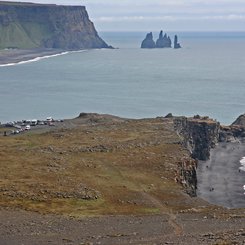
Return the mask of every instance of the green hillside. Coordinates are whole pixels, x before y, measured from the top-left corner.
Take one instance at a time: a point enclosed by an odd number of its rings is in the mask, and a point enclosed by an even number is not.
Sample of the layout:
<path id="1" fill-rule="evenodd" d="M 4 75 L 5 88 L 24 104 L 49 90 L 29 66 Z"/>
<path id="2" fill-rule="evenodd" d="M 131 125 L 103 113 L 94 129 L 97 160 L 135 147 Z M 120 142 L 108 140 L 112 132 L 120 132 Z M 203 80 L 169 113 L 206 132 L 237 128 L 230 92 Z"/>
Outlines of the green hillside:
<path id="1" fill-rule="evenodd" d="M 0 25 L 0 49 L 7 48 L 19 48 L 23 49 L 32 48 L 37 48 L 39 47 L 43 44 L 41 43 L 43 39 L 50 38 L 52 35 L 51 31 L 45 25 L 34 23 L 19 23 L 13 22 L 6 26 Z"/>
<path id="2" fill-rule="evenodd" d="M 94 48 L 108 48 L 108 46 L 98 35 L 93 24 L 89 19 L 88 14 L 84 6 L 68 6 L 45 4 L 40 4 L 5 2 L 0 2 L 0 49 L 9 48 L 29 49 L 36 48 L 52 48 L 72 50 Z"/>

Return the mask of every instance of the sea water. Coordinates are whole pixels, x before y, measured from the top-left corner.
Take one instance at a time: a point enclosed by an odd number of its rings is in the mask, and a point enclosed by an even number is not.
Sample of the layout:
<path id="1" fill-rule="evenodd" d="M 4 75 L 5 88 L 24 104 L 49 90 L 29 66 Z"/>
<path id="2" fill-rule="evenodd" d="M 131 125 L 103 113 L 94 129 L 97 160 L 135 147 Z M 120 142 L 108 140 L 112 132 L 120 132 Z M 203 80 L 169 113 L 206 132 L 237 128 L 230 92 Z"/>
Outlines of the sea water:
<path id="1" fill-rule="evenodd" d="M 162 49 L 144 50 L 139 48 L 146 33 L 107 33 L 100 34 L 108 43 L 119 49 L 109 50 L 89 50 L 81 52 L 75 52 L 43 59 L 37 58 L 31 61 L 9 66 L 0 67 L 0 123 L 14 120 L 52 117 L 61 119 L 75 117 L 81 112 L 91 112 L 112 114 L 124 117 L 137 118 L 163 116 L 170 112 L 176 115 L 208 115 L 224 124 L 231 124 L 236 117 L 245 112 L 245 33 L 177 33 L 183 48 L 178 50 L 170 49 Z M 206 169 L 198 170 L 198 180 L 206 186 L 205 177 L 215 181 L 218 175 L 224 183 L 219 185 L 221 189 L 219 196 L 215 194 L 215 204 L 224 204 L 230 207 L 245 207 L 245 198 L 243 194 L 244 176 L 237 170 L 244 170 L 244 152 L 237 154 L 238 159 L 233 159 L 229 163 L 224 159 L 227 168 L 232 168 L 233 176 L 227 176 L 223 164 L 214 166 L 209 175 L 205 174 Z M 232 194 L 236 195 L 231 197 L 232 203 L 227 202 L 227 194 Z M 220 174 L 220 166 L 222 166 L 222 174 Z M 169 33 L 172 38 L 175 33 Z"/>
<path id="2" fill-rule="evenodd" d="M 170 49 L 164 49 L 144 50 L 139 48 L 146 33 L 126 33 L 101 33 L 102 37 L 110 44 L 120 49 L 108 50 L 90 50 L 79 53 L 69 53 L 65 55 L 38 60 L 13 66 L 0 67 L 0 123 L 18 119 L 41 118 L 52 116 L 56 118 L 69 118 L 77 116 L 81 112 L 92 112 L 112 114 L 124 117 L 135 118 L 163 116 L 170 112 L 176 115 L 208 115 L 226 124 L 230 124 L 239 115 L 244 113 L 245 103 L 244 97 L 245 91 L 245 33 L 178 33 L 179 40 L 184 48 L 178 50 Z M 168 33 L 173 38 L 174 33 Z"/>

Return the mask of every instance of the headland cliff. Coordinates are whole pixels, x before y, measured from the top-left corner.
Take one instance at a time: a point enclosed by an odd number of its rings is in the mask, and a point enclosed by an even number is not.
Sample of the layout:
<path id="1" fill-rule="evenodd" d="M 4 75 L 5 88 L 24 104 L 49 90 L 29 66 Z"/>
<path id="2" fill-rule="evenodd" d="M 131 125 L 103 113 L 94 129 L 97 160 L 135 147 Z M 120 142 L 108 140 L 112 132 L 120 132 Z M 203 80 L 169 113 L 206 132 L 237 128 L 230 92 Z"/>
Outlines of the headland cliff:
<path id="1" fill-rule="evenodd" d="M 16 3 L 18 2 L 6 2 L 0 1 L 0 49 L 6 49 L 10 48 L 15 49 L 26 49 L 47 48 L 73 50 L 99 48 L 108 48 L 108 46 L 99 36 L 93 24 L 90 20 L 87 12 L 85 6 L 66 6 L 50 4 Z"/>

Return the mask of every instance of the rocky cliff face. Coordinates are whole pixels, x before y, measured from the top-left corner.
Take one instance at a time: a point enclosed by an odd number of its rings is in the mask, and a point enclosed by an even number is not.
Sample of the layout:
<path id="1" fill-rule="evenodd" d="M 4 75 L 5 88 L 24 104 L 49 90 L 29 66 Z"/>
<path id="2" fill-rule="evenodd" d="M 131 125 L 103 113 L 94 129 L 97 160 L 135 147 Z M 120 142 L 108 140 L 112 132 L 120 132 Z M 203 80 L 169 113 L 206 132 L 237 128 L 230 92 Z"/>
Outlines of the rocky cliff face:
<path id="1" fill-rule="evenodd" d="M 0 48 L 53 48 L 73 50 L 79 49 L 102 48 L 108 48 L 108 46 L 98 35 L 93 24 L 89 19 L 86 9 L 82 6 L 65 6 L 40 4 L 20 3 L 0 2 Z"/>
<path id="2" fill-rule="evenodd" d="M 188 149 L 191 154 L 192 159 L 187 158 L 180 161 L 178 167 L 178 171 L 176 175 L 176 182 L 178 182 L 184 186 L 187 193 L 192 196 L 196 196 L 197 182 L 196 168 L 199 160 L 208 160 L 210 156 L 210 150 L 215 147 L 218 142 L 244 142 L 245 136 L 245 114 L 238 117 L 234 123 L 230 126 L 226 126 L 220 125 L 220 123 L 214 120 L 207 117 L 201 117 L 197 115 L 191 118 L 183 117 L 173 117 L 172 114 L 169 114 L 165 117 L 173 119 L 174 125 L 176 131 L 179 135 L 181 139 L 182 144 Z"/>
<path id="3" fill-rule="evenodd" d="M 183 138 L 183 142 L 185 146 L 191 152 L 191 156 L 195 159 L 202 160 L 208 160 L 210 156 L 210 150 L 217 144 L 219 140 L 220 124 L 212 119 L 196 117 L 192 118 L 180 117 L 176 117 L 174 121 L 175 128 L 179 135 Z"/>
<path id="4" fill-rule="evenodd" d="M 181 46 L 179 42 L 178 44 L 178 37 L 179 36 L 175 35 L 174 40 L 174 49 L 178 49 L 182 47 Z"/>
<path id="5" fill-rule="evenodd" d="M 167 36 L 166 32 L 164 36 L 163 35 L 163 31 L 161 31 L 159 35 L 159 37 L 156 43 L 156 48 L 171 48 L 172 46 L 172 42 L 169 36 Z"/>
<path id="6" fill-rule="evenodd" d="M 184 159 L 178 163 L 178 171 L 176 175 L 175 180 L 176 182 L 181 184 L 185 189 L 188 194 L 193 197 L 197 196 L 196 195 L 197 185 L 197 175 L 196 171 L 197 167 L 197 161 L 193 159 L 189 158 L 185 158 L 187 159 Z"/>
<path id="7" fill-rule="evenodd" d="M 242 139 L 240 138 L 245 138 L 245 114 L 242 114 L 244 115 L 240 115 L 230 126 L 221 126 L 221 132 L 220 130 L 219 140 L 222 142 L 232 142 Z"/>
<path id="8" fill-rule="evenodd" d="M 152 32 L 151 32 L 147 34 L 145 39 L 142 41 L 141 48 L 147 48 L 151 49 L 156 47 L 155 41 L 153 40 L 153 36 Z"/>
<path id="9" fill-rule="evenodd" d="M 238 126 L 245 127 L 245 114 L 241 115 L 232 123 L 232 126 Z"/>

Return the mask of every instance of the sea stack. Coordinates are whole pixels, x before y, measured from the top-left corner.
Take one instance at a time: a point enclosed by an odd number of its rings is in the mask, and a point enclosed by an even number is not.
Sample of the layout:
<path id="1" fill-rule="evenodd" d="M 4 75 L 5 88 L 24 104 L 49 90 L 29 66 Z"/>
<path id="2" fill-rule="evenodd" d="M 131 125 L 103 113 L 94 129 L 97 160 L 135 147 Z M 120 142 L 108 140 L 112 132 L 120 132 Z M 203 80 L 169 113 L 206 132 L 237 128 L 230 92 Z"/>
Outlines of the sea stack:
<path id="1" fill-rule="evenodd" d="M 178 44 L 178 37 L 179 36 L 175 35 L 174 40 L 174 49 L 178 49 L 182 47 L 181 46 L 179 42 Z"/>
<path id="2" fill-rule="evenodd" d="M 153 35 L 152 32 L 151 32 L 147 34 L 146 37 L 143 41 L 141 45 L 141 48 L 145 48 L 152 49 L 156 47 L 156 45 L 153 39 Z"/>
<path id="3" fill-rule="evenodd" d="M 159 35 L 159 37 L 156 43 L 156 48 L 171 48 L 172 44 L 172 42 L 169 36 L 167 36 L 166 32 L 164 36 L 163 35 L 163 31 L 161 31 Z"/>

